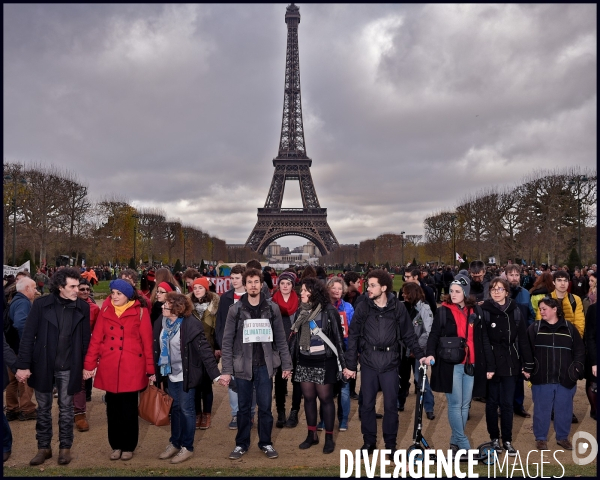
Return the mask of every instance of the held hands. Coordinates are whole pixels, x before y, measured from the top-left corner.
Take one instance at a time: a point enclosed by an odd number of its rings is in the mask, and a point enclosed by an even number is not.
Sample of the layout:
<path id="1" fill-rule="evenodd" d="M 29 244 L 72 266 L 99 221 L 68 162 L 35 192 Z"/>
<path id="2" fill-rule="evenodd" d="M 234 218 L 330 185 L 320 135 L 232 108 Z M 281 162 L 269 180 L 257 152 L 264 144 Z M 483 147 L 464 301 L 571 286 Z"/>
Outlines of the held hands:
<path id="1" fill-rule="evenodd" d="M 350 369 L 344 368 L 342 374 L 343 372 L 344 377 L 348 379 L 349 378 L 356 378 L 356 372 L 354 371 L 348 370 Z"/>
<path id="2" fill-rule="evenodd" d="M 29 369 L 24 370 L 18 369 L 15 375 L 16 380 L 21 383 L 25 383 L 27 379 L 31 376 L 31 373 Z"/>
<path id="3" fill-rule="evenodd" d="M 95 376 L 96 374 L 97 368 L 95 368 L 95 369 L 91 371 L 89 370 L 83 369 L 83 379 L 86 380 Z"/>
<path id="4" fill-rule="evenodd" d="M 220 378 L 218 382 L 221 385 L 227 387 L 229 384 L 231 379 L 231 375 L 225 374 L 221 374 Z"/>
<path id="5" fill-rule="evenodd" d="M 156 375 L 154 374 L 148 377 L 150 381 L 154 382 L 155 384 L 156 380 Z"/>
<path id="6" fill-rule="evenodd" d="M 494 372 L 487 372 L 487 378 L 488 380 L 492 378 L 494 376 Z"/>
<path id="7" fill-rule="evenodd" d="M 285 370 L 287 371 L 282 371 L 282 377 L 283 379 L 287 379 L 291 377 L 291 371 L 289 370 Z"/>
<path id="8" fill-rule="evenodd" d="M 529 379 L 530 378 L 530 374 L 526 372 L 523 370 L 522 369 L 522 373 L 525 378 L 525 379 Z"/>
<path id="9" fill-rule="evenodd" d="M 424 363 L 427 365 L 431 366 L 432 364 L 431 362 L 433 361 L 435 364 L 435 360 L 434 356 L 430 356 L 423 359 L 421 359 L 421 364 Z"/>
<path id="10" fill-rule="evenodd" d="M 215 350 L 214 354 L 217 361 L 221 358 L 222 354 L 221 355 L 221 350 Z"/>
<path id="11" fill-rule="evenodd" d="M 592 368 L 592 372 L 593 376 L 597 376 L 597 365 L 593 365 Z"/>

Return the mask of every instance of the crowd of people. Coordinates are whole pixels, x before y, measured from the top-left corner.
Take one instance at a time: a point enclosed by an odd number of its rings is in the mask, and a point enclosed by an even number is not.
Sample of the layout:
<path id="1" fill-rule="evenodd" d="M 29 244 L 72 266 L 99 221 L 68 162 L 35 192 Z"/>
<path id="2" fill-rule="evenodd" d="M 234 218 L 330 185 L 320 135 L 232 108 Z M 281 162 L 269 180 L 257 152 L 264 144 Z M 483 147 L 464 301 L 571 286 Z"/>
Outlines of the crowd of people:
<path id="1" fill-rule="evenodd" d="M 257 412 L 258 446 L 269 460 L 279 457 L 272 441 L 272 428 L 296 428 L 302 405 L 308 433 L 298 449 L 308 449 L 320 443 L 318 432 L 324 430 L 323 454 L 334 453 L 336 417 L 339 432 L 348 432 L 351 400 L 358 400 L 363 449 L 373 453 L 377 443 L 377 417 L 381 418 L 384 447 L 395 452 L 399 425 L 398 411 L 403 411 L 412 380 L 420 386 L 420 364 L 432 366 L 423 394 L 426 418 L 435 419 L 435 392 L 445 393 L 451 435 L 448 440 L 450 452 L 472 448 L 466 428 L 472 401 L 484 401 L 487 430 L 496 452 L 517 455 L 512 434 L 513 416 L 532 417 L 524 404 L 526 382 L 532 389 L 535 449 L 547 451 L 549 428 L 553 420 L 558 446 L 571 451 L 570 425 L 579 421 L 572 411 L 578 380 L 584 379 L 591 417 L 596 419 L 596 266 L 573 271 L 541 265 L 541 271 L 512 264 L 496 269 L 476 260 L 466 269 L 414 267 L 401 270 L 404 282 L 399 292 L 394 291 L 392 275 L 384 269 L 369 268 L 365 274 L 351 271 L 329 276 L 322 267 L 288 268 L 279 274 L 255 260 L 234 266 L 230 270 L 231 290 L 217 296 L 209 274 L 190 267 L 177 276 L 168 268 L 108 270 L 110 294 L 100 305 L 91 298 L 94 283 L 107 277 L 92 270 L 64 267 L 54 271 L 20 272 L 13 278 L 4 278 L 4 388 L 6 392 L 3 451 L 6 462 L 13 446 L 9 421 L 36 420 L 37 452 L 29 464 L 39 466 L 52 456 L 52 399 L 58 402 L 59 466 L 70 463 L 75 428 L 83 433 L 91 428 L 85 414 L 93 385 L 104 392 L 111 460 L 130 460 L 139 442 L 138 396 L 152 382 L 163 387 L 172 399 L 169 445 L 157 457 L 178 464 L 193 456 L 196 429 L 211 429 L 214 384 L 228 388 L 231 421 L 227 427 L 237 433 L 229 459 L 239 459 L 249 450 L 251 433 Z M 383 394 L 383 416 L 374 411 L 378 392 Z M 285 406 L 289 380 L 292 384 L 289 415 Z M 271 412 L 274 392 L 277 416 Z"/>

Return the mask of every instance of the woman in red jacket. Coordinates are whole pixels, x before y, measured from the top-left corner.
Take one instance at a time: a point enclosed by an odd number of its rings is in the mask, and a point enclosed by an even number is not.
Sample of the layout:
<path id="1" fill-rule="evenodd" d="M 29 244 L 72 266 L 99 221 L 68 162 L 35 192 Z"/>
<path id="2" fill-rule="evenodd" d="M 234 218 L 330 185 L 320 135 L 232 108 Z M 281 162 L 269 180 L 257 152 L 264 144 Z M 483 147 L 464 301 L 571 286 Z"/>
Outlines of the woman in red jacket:
<path id="1" fill-rule="evenodd" d="M 130 283 L 120 279 L 110 282 L 111 302 L 102 306 L 84 362 L 84 379 L 95 377 L 95 387 L 106 391 L 108 438 L 113 451 L 110 456 L 110 460 L 130 460 L 138 442 L 138 393 L 148 386 L 148 377 L 155 373 L 152 348 L 152 328 L 145 299 L 141 298 Z"/>

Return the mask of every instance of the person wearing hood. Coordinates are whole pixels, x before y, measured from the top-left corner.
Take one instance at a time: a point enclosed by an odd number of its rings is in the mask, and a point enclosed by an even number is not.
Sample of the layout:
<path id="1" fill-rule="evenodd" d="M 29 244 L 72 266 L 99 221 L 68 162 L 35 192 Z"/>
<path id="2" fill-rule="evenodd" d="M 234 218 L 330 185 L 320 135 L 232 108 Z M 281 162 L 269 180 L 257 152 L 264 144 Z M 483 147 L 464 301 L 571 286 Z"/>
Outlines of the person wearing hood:
<path id="1" fill-rule="evenodd" d="M 490 281 L 490 299 L 485 300 L 482 306 L 488 336 L 493 355 L 494 363 L 488 366 L 487 370 L 494 373 L 488 381 L 488 393 L 486 403 L 486 417 L 487 429 L 494 447 L 499 454 L 503 451 L 499 444 L 500 432 L 498 425 L 498 407 L 500 407 L 501 417 L 500 421 L 503 446 L 509 456 L 517 456 L 517 451 L 512 444 L 513 404 L 515 389 L 517 382 L 521 382 L 521 374 L 524 370 L 533 371 L 533 359 L 526 335 L 527 321 L 517 303 L 510 298 L 510 282 L 498 277 Z"/>
<path id="2" fill-rule="evenodd" d="M 465 433 L 465 428 L 472 396 L 484 396 L 486 392 L 486 379 L 492 378 L 494 374 L 493 368 L 494 360 L 483 318 L 483 312 L 469 296 L 471 283 L 469 277 L 459 272 L 450 286 L 450 294 L 445 296 L 441 307 L 436 312 L 427 344 L 427 358 L 425 363 L 435 362 L 432 368 L 430 384 L 433 391 L 446 393 L 448 408 L 448 418 L 451 429 L 450 447 L 455 454 L 459 449 L 470 449 L 470 442 Z M 449 350 L 441 348 L 440 338 L 462 337 L 466 345 L 464 358 L 458 363 L 447 361 L 439 354 Z"/>
<path id="3" fill-rule="evenodd" d="M 102 306 L 85 359 L 83 373 L 84 379 L 95 377 L 94 386 L 107 392 L 105 396 L 109 444 L 113 450 L 110 456 L 111 460 L 130 460 L 138 443 L 139 430 L 138 413 L 138 393 L 148 386 L 148 377 L 155 373 L 152 345 L 152 327 L 146 301 L 129 282 L 121 279 L 110 281 L 109 287 L 111 291 L 110 302 Z"/>

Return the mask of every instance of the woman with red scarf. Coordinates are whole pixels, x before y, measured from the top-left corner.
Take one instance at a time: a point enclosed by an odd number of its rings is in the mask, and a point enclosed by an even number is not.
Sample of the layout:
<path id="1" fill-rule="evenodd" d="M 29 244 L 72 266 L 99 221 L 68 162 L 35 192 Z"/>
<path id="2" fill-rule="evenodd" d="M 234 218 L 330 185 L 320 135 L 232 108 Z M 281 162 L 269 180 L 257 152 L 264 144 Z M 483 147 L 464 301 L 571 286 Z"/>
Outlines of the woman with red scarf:
<path id="1" fill-rule="evenodd" d="M 295 283 L 297 278 L 294 272 L 285 271 L 280 274 L 277 284 L 278 288 L 272 296 L 272 301 L 278 305 L 282 316 L 286 339 L 290 337 L 292 323 L 294 323 L 299 304 L 299 299 L 297 294 L 294 290 Z M 276 405 L 278 414 L 276 424 L 276 428 L 291 427 L 295 427 L 298 422 L 298 413 L 300 406 L 301 395 L 300 384 L 296 382 L 293 383 L 293 389 L 292 408 L 289 419 L 286 420 L 285 407 L 285 398 L 287 391 L 287 379 L 283 379 L 279 367 L 275 376 L 275 393 Z"/>
<path id="2" fill-rule="evenodd" d="M 450 284 L 449 295 L 445 296 L 442 305 L 436 312 L 427 344 L 426 363 L 430 365 L 432 360 L 436 360 L 432 368 L 430 385 L 433 391 L 446 393 L 448 407 L 448 418 L 451 429 L 450 446 L 454 454 L 460 449 L 470 450 L 471 446 L 465 431 L 472 396 L 485 397 L 487 380 L 494 376 L 494 359 L 483 317 L 483 312 L 476 304 L 474 297 L 470 297 L 470 278 L 459 273 Z M 444 360 L 439 354 L 440 338 L 461 337 L 466 341 L 464 360 L 456 364 Z"/>

